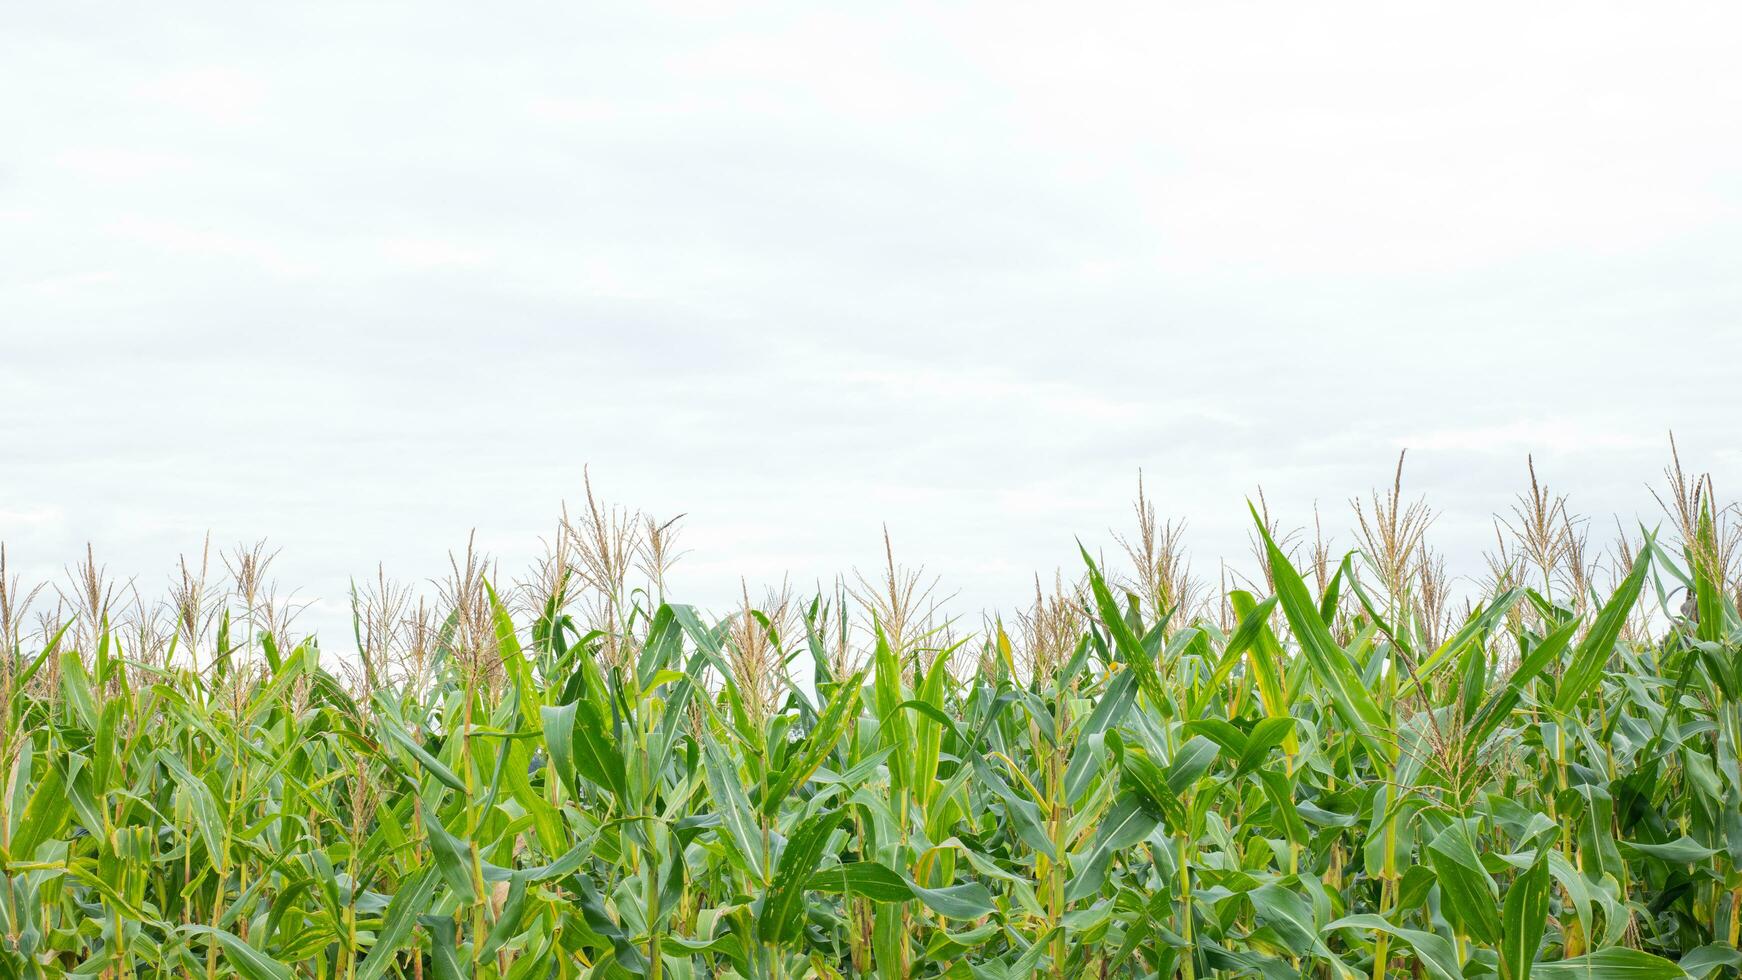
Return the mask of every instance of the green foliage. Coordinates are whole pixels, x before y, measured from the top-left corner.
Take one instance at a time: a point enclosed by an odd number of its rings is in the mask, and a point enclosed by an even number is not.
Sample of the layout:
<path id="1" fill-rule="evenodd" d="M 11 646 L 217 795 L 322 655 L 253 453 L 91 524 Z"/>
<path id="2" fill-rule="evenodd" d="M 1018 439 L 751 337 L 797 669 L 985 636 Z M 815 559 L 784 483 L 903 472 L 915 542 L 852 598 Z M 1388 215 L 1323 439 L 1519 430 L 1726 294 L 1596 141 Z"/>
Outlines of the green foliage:
<path id="1" fill-rule="evenodd" d="M 1255 977 L 1664 980 L 1737 974 L 1742 910 L 1742 725 L 1737 612 L 1696 541 L 1686 570 L 1650 540 L 1606 598 L 1506 587 L 1474 607 L 1446 638 L 1351 554 L 1316 593 L 1262 519 L 1257 530 L 1274 596 L 1232 591 L 1228 628 L 1192 611 L 1147 608 L 1143 591 L 1109 579 L 1085 551 L 1086 586 L 1058 608 L 1072 631 L 1049 649 L 991 627 L 985 639 L 952 646 L 910 623 L 868 625 L 864 669 L 832 659 L 830 628 L 845 630 L 846 600 L 816 600 L 802 618 L 751 608 L 717 624 L 640 592 L 610 592 L 611 614 L 584 629 L 571 618 L 565 580 L 528 603 L 537 620 L 521 624 L 487 583 L 445 611 L 413 668 L 397 671 L 374 650 L 349 682 L 324 667 L 345 662 L 225 617 L 218 655 L 148 664 L 106 623 L 77 646 L 58 633 L 39 649 L 6 651 L 0 972 L 6 976 L 322 978 L 452 977 Z M 1689 583 L 1692 614 L 1635 629 L 1653 572 Z M 814 684 L 787 675 L 799 658 L 817 666 Z"/>

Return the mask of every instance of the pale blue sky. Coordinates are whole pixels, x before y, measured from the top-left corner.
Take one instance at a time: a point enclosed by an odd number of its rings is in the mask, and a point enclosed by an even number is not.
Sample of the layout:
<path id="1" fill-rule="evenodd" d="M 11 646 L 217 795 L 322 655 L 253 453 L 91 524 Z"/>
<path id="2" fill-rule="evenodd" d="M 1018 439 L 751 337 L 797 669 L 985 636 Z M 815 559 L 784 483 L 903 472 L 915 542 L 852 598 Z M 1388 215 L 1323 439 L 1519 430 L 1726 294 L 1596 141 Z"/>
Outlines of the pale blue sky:
<path id="1" fill-rule="evenodd" d="M 112 569 L 154 589 L 209 528 L 220 545 L 265 535 L 284 548 L 277 575 L 316 602 L 302 624 L 340 630 L 348 574 L 436 575 L 468 531 L 517 569 L 591 466 L 599 490 L 662 515 L 688 512 L 679 596 L 719 607 L 748 579 L 805 582 L 876 562 L 885 520 L 900 553 L 940 574 L 963 612 L 1023 600 L 1034 572 L 1074 563 L 1073 537 L 1111 547 L 1141 466 L 1164 514 L 1189 518 L 1199 570 L 1246 559 L 1244 497 L 1260 484 L 1287 524 L 1308 524 L 1315 497 L 1341 531 L 1349 497 L 1388 480 L 1397 450 L 1411 447 L 1408 483 L 1445 513 L 1434 535 L 1456 571 L 1476 572 L 1489 520 L 1525 482 L 1525 455 L 1586 514 L 1646 515 L 1672 426 L 1688 461 L 1733 488 L 1741 478 L 1742 62 L 1733 56 L 1742 16 L 1732 4 L 637 4 L 388 4 L 30 5 L 6 15 L 0 50 L 0 537 L 26 574 L 54 575 L 90 541 Z"/>

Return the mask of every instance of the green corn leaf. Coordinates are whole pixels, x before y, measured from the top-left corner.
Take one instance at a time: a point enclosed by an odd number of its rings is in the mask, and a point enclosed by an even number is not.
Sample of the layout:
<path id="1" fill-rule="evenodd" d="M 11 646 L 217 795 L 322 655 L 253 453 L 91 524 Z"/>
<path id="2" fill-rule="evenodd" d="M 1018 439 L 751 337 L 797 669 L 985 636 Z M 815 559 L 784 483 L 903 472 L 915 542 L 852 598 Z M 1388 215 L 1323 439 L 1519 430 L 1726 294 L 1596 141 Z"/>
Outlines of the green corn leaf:
<path id="1" fill-rule="evenodd" d="M 1466 934 L 1485 944 L 1498 942 L 1501 928 L 1497 891 L 1492 879 L 1484 869 L 1471 841 L 1471 832 L 1465 824 L 1455 823 L 1430 841 L 1427 848 L 1430 863 L 1437 877 L 1445 906 Z"/>
<path id="2" fill-rule="evenodd" d="M 1718 853 L 1718 849 L 1705 846 L 1684 835 L 1676 840 L 1663 843 L 1650 843 L 1625 841 L 1621 844 L 1630 850 L 1676 864 L 1687 864 L 1704 861 Z"/>
<path id="3" fill-rule="evenodd" d="M 472 854 L 468 842 L 448 832 L 439 820 L 427 819 L 425 825 L 436 868 L 461 905 L 468 906 L 477 902 L 480 898 L 473 871 Z"/>
<path id="4" fill-rule="evenodd" d="M 1550 877 L 1547 856 L 1544 852 L 1528 870 L 1520 875 L 1506 891 L 1503 905 L 1500 942 L 1500 963 L 1502 980 L 1529 980 L 1534 960 L 1546 927 L 1549 908 Z"/>
<path id="5" fill-rule="evenodd" d="M 736 764 L 730 760 L 717 742 L 709 738 L 703 746 L 707 782 L 713 797 L 714 805 L 719 808 L 722 825 L 757 882 L 766 881 L 760 828 L 742 784 Z"/>
<path id="6" fill-rule="evenodd" d="M 1185 822 L 1184 810 L 1176 794 L 1170 786 L 1167 774 L 1152 760 L 1147 751 L 1138 746 L 1125 746 L 1120 759 L 1122 785 L 1128 787 L 1153 813 L 1166 819 L 1170 827 L 1181 827 Z"/>
<path id="7" fill-rule="evenodd" d="M 1316 926 L 1312 908 L 1303 896 L 1276 881 L 1253 890 L 1248 895 L 1259 921 L 1269 925 L 1294 948 L 1311 952 L 1328 959 L 1336 959 L 1320 937 L 1320 931 Z"/>
<path id="8" fill-rule="evenodd" d="M 1149 654 L 1144 648 L 1138 636 L 1130 629 L 1098 568 L 1086 549 L 1079 546 L 1084 561 L 1088 567 L 1092 592 L 1103 624 L 1112 636 L 1121 661 L 1132 671 L 1144 696 L 1150 703 L 1152 710 L 1157 710 L 1170 702 Z"/>
<path id="9" fill-rule="evenodd" d="M 480 950 L 479 957 L 486 960 L 496 955 L 519 931 L 526 903 L 529 876 L 517 872 L 510 879 L 509 891 L 503 901 L 502 907 Z"/>
<path id="10" fill-rule="evenodd" d="M 1441 937 L 1430 932 L 1399 927 L 1376 914 L 1358 914 L 1345 917 L 1329 924 L 1326 928 L 1327 932 L 1340 929 L 1352 929 L 1381 933 L 1400 940 L 1409 946 L 1428 975 L 1437 980 L 1463 980 L 1464 975 L 1452 944 Z"/>
<path id="11" fill-rule="evenodd" d="M 248 980 L 293 980 L 294 975 L 289 967 L 256 949 L 232 933 L 202 925 L 189 925 L 181 928 L 189 934 L 207 937 L 221 946 L 225 954 L 225 962 Z"/>
<path id="12" fill-rule="evenodd" d="M 940 888 L 925 888 L 879 862 L 863 861 L 839 865 L 813 872 L 805 886 L 814 891 L 863 897 L 882 904 L 897 903 L 917 899 L 928 908 L 946 918 L 967 921 L 993 914 L 996 908 L 990 893 L 982 883 L 974 882 Z"/>
<path id="13" fill-rule="evenodd" d="M 466 785 L 460 778 L 422 747 L 392 719 L 383 714 L 376 719 L 376 723 L 382 732 L 402 747 L 427 771 L 444 785 L 462 794 L 467 792 Z"/>
<path id="14" fill-rule="evenodd" d="M 808 780 L 835 749 L 850 724 L 856 722 L 861 701 L 864 672 L 860 670 L 839 686 L 807 738 L 802 750 L 772 781 L 763 803 L 764 812 L 772 816 L 794 791 Z"/>
<path id="15" fill-rule="evenodd" d="M 1629 573 L 1599 613 L 1590 630 L 1574 651 L 1571 661 L 1561 680 L 1554 707 L 1564 715 L 1596 684 L 1612 654 L 1615 643 L 1626 620 L 1637 601 L 1650 563 L 1651 548 L 1642 548 Z"/>
<path id="16" fill-rule="evenodd" d="M 838 865 L 813 872 L 807 884 L 808 889 L 828 893 L 862 897 L 881 903 L 908 901 L 913 897 L 912 887 L 896 872 L 878 861 L 859 861 Z"/>
<path id="17" fill-rule="evenodd" d="M 434 980 L 465 980 L 467 973 L 461 965 L 456 924 L 452 917 L 443 915 L 425 915 L 419 917 L 419 921 L 430 934 L 430 961 Z"/>
<path id="18" fill-rule="evenodd" d="M 1539 962 L 1532 967 L 1532 975 L 1539 980 L 1679 980 L 1687 975 L 1676 963 L 1649 953 L 1624 947 L 1610 947 L 1576 957 L 1553 962 Z"/>
<path id="19" fill-rule="evenodd" d="M 1473 758 L 1494 731 L 1509 719 L 1513 709 L 1530 683 L 1550 665 L 1558 661 L 1578 625 L 1577 621 L 1570 621 L 1553 631 L 1542 639 L 1514 672 L 1505 687 L 1493 695 L 1477 712 L 1469 726 L 1464 742 L 1467 756 Z"/>
<path id="20" fill-rule="evenodd" d="M 357 973 L 358 980 L 377 980 L 393 967 L 396 956 L 410 938 L 418 916 L 425 913 L 441 878 L 436 868 L 427 867 L 401 884 L 390 903 L 374 942 Z"/>
<path id="21" fill-rule="evenodd" d="M 788 841 L 782 853 L 772 881 L 763 899 L 762 909 L 758 919 L 758 933 L 765 941 L 784 942 L 797 938 L 803 925 L 805 887 L 822 857 L 828 840 L 844 816 L 843 810 L 829 810 L 814 815 L 805 821 Z"/>
<path id="22" fill-rule="evenodd" d="M 1254 507 L 1251 513 L 1264 542 L 1279 601 L 1303 655 L 1324 687 L 1340 717 L 1356 735 L 1376 765 L 1389 766 L 1396 757 L 1395 742 L 1379 735 L 1386 727 L 1386 719 L 1353 669 L 1346 652 L 1336 643 L 1300 577 L 1271 537 Z"/>
<path id="23" fill-rule="evenodd" d="M 225 847 L 227 821 L 210 789 L 204 781 L 193 775 L 179 757 L 170 752 L 159 752 L 158 760 L 172 776 L 190 803 L 195 826 L 207 849 L 209 857 L 221 870 L 227 867 Z"/>
<path id="24" fill-rule="evenodd" d="M 944 917 L 964 921 L 975 920 L 992 914 L 997 910 L 990 894 L 984 885 L 978 882 L 971 882 L 935 889 L 921 887 L 909 882 L 913 895 L 934 912 Z"/>
<path id="25" fill-rule="evenodd" d="M 66 788 L 60 766 L 50 764 L 42 767 L 44 774 L 33 789 L 24 808 L 15 808 L 11 816 L 15 823 L 8 849 L 14 860 L 31 860 L 40 846 L 56 838 L 69 821 L 71 813 L 66 803 Z M 20 777 L 16 787 L 22 791 L 30 788 L 29 776 L 33 759 L 29 741 L 25 743 L 17 764 Z"/>
<path id="26" fill-rule="evenodd" d="M 571 793 L 578 796 L 581 792 L 579 780 L 583 778 L 614 796 L 626 807 L 629 802 L 626 761 L 609 731 L 604 715 L 592 695 L 584 693 L 581 698 L 564 705 L 543 707 L 540 712 L 546 749 L 557 772 Z"/>
<path id="27" fill-rule="evenodd" d="M 874 705 L 881 722 L 878 727 L 881 744 L 891 750 L 891 788 L 897 790 L 906 789 L 915 767 L 914 757 L 915 748 L 910 725 L 905 713 L 897 711 L 896 707 L 904 700 L 901 671 L 896 652 L 890 646 L 880 626 L 876 628 L 876 644 L 873 656 L 873 683 Z"/>
<path id="28" fill-rule="evenodd" d="M 1236 590 L 1230 594 L 1230 600 L 1241 619 L 1240 624 L 1225 645 L 1213 674 L 1192 703 L 1191 714 L 1200 715 L 1210 698 L 1218 692 L 1244 654 L 1258 642 L 1262 633 L 1268 630 L 1267 621 L 1277 602 L 1275 596 L 1260 603 L 1254 603 L 1249 594 Z M 1280 685 L 1276 681 L 1273 670 L 1261 669 L 1256 671 L 1265 690 L 1263 696 L 1266 704 L 1280 703 Z M 1254 657 L 1253 661 L 1255 668 L 1259 661 L 1265 661 L 1266 668 L 1271 665 L 1262 657 Z"/>

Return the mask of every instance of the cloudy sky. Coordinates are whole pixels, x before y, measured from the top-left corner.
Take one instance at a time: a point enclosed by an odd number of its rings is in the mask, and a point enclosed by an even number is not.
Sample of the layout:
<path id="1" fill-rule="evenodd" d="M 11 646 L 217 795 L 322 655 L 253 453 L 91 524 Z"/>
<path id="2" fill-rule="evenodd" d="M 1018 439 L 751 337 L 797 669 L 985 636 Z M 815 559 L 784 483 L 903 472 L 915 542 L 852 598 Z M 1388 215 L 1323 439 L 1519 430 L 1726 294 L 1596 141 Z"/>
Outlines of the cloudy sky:
<path id="1" fill-rule="evenodd" d="M 1388 480 L 1398 450 L 1410 448 L 1406 482 L 1443 512 L 1434 537 L 1458 572 L 1477 573 L 1490 522 L 1526 481 L 1526 454 L 1604 537 L 1614 514 L 1656 520 L 1651 494 L 1673 428 L 1690 465 L 1742 486 L 1742 61 L 1734 56 L 1742 16 L 1732 4 L 675 4 L 207 4 L 204 8 L 40 3 L 11 9 L 0 32 L 0 528 L 15 570 L 54 577 L 91 542 L 100 561 L 155 591 L 183 551 L 265 536 L 283 548 L 277 575 L 315 603 L 303 625 L 339 631 L 349 574 L 435 575 L 470 530 L 510 567 L 531 555 L 588 466 L 602 494 L 686 521 L 680 595 L 718 608 L 745 578 L 809 583 L 876 562 L 886 521 L 900 557 L 927 564 L 967 611 L 1014 602 L 1043 574 L 1125 526 L 1139 468 L 1164 514 L 1185 518 L 1200 571 L 1246 555 L 1244 498 L 1260 486 L 1284 523 L 1345 526 L 1349 498 Z"/>

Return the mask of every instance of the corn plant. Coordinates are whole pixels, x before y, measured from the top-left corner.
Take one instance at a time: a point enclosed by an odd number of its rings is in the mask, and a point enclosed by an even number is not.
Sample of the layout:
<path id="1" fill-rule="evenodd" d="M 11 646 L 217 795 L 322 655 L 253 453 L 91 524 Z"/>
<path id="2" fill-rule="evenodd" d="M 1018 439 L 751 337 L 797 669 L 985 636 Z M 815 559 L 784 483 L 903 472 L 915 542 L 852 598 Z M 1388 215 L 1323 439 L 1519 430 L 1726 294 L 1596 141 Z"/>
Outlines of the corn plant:
<path id="1" fill-rule="evenodd" d="M 571 611 L 588 569 L 553 565 L 538 603 L 515 603 L 472 561 L 418 640 L 415 669 L 392 670 L 370 634 L 379 617 L 359 615 L 359 664 L 256 624 L 250 609 L 217 617 L 203 650 L 198 629 L 178 630 L 166 656 L 150 657 L 106 618 L 65 623 L 29 645 L 7 624 L 0 807 L 0 963 L 8 977 L 661 978 L 1366 977 L 1649 980 L 1736 974 L 1742 961 L 1742 631 L 1709 498 L 1674 549 L 1648 534 L 1604 594 L 1503 580 L 1443 630 L 1380 541 L 1307 574 L 1261 513 L 1252 512 L 1264 575 L 1225 593 L 1224 616 L 1159 603 L 1184 587 L 1121 584 L 1084 550 L 1082 589 L 1064 591 L 1026 644 L 995 621 L 974 638 L 871 618 L 855 664 L 844 590 L 794 609 L 746 608 L 720 620 L 612 580 L 590 621 Z M 1642 633 L 1638 610 L 1652 599 L 1670 614 Z"/>

